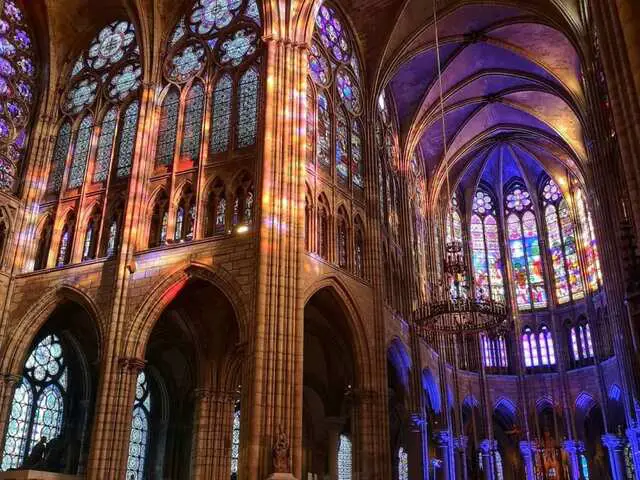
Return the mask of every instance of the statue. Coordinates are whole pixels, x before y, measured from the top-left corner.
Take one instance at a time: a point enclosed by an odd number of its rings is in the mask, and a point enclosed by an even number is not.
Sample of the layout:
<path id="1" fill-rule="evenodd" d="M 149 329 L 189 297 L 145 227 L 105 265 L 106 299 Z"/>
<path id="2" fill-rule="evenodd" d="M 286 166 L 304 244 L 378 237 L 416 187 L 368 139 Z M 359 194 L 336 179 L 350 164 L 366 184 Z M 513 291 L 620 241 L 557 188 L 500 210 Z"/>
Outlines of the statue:
<path id="1" fill-rule="evenodd" d="M 280 426 L 279 429 L 278 437 L 272 450 L 274 473 L 290 473 L 290 451 L 288 438 L 282 426 Z"/>
<path id="2" fill-rule="evenodd" d="M 67 446 L 60 437 L 56 437 L 48 443 L 44 459 L 44 470 L 51 472 L 61 473 L 64 469 L 64 456 Z"/>
<path id="3" fill-rule="evenodd" d="M 22 469 L 26 469 L 35 468 L 42 466 L 47 446 L 47 438 L 44 436 L 42 436 L 37 444 L 33 448 L 30 453 L 25 459 L 21 467 Z"/>

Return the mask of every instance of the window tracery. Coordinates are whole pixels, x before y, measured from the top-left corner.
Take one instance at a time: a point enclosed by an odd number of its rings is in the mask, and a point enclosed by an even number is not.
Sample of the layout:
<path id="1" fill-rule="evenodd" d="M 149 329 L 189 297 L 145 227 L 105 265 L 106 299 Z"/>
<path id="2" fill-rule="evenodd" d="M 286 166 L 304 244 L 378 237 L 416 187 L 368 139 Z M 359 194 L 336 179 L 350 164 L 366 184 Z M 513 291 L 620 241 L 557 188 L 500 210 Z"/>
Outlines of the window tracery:
<path id="1" fill-rule="evenodd" d="M 568 205 L 564 198 L 560 189 L 553 179 L 549 179 L 543 187 L 542 197 L 548 237 L 549 247 L 555 279 L 556 295 L 558 303 L 562 304 L 572 300 L 584 299 L 584 291 L 578 256 L 574 227 Z"/>
<path id="2" fill-rule="evenodd" d="M 522 343 L 525 367 L 529 368 L 542 366 L 543 367 L 548 367 L 556 365 L 556 359 L 554 341 L 550 330 L 546 325 L 542 325 L 537 333 L 529 327 L 525 327 L 522 336 Z"/>
<path id="3" fill-rule="evenodd" d="M 231 455 L 231 480 L 236 480 L 238 473 L 239 460 L 240 446 L 240 418 L 241 414 L 240 403 L 238 400 L 235 405 L 233 417 L 232 430 Z"/>
<path id="4" fill-rule="evenodd" d="M 473 197 L 472 214 L 470 225 L 470 234 L 475 293 L 476 299 L 491 300 L 500 302 L 504 301 L 504 282 L 502 270 L 502 263 L 499 232 L 497 218 L 497 213 L 494 199 L 486 189 L 478 189 Z"/>
<path id="5" fill-rule="evenodd" d="M 50 440 L 60 436 L 65 418 L 65 397 L 67 389 L 68 374 L 63 347 L 57 335 L 49 333 L 31 351 L 24 366 L 23 378 L 14 392 L 5 439 L 2 463 L 2 470 L 18 468 L 32 448 L 43 436 Z"/>
<path id="6" fill-rule="evenodd" d="M 71 258 L 75 221 L 75 217 L 72 211 L 67 216 L 66 220 L 63 226 L 60 241 L 56 263 L 58 267 L 66 265 L 70 262 Z"/>
<path id="7" fill-rule="evenodd" d="M 128 455 L 126 476 L 127 480 L 143 480 L 146 476 L 147 451 L 149 447 L 150 431 L 150 417 L 152 405 L 151 400 L 151 396 L 147 376 L 143 370 L 138 375 L 136 381 L 136 386 L 129 442 L 129 451 Z"/>
<path id="8" fill-rule="evenodd" d="M 150 248 L 162 245 L 166 242 L 167 238 L 168 218 L 168 198 L 165 191 L 161 190 L 156 197 L 153 207 L 149 240 L 148 244 Z"/>
<path id="9" fill-rule="evenodd" d="M 0 88 L 1 106 L 0 123 L 0 190 L 12 193 L 16 190 L 27 148 L 37 91 L 36 82 L 38 71 L 36 64 L 35 44 L 26 16 L 19 3 L 12 0 L 5 0 L 0 17 Z"/>
<path id="10" fill-rule="evenodd" d="M 310 149 L 310 158 L 314 158 L 316 168 L 324 171 L 339 183 L 346 190 L 360 196 L 364 194 L 364 170 L 362 162 L 361 137 L 359 119 L 362 109 L 362 103 L 359 82 L 359 62 L 351 35 L 337 11 L 331 5 L 323 4 L 320 8 L 316 17 L 313 43 L 310 48 L 308 69 L 310 80 L 307 94 L 310 108 L 315 104 L 315 117 L 310 123 L 307 134 L 315 136 L 315 155 Z"/>
<path id="11" fill-rule="evenodd" d="M 505 197 L 505 209 L 507 234 L 513 272 L 513 280 L 515 288 L 516 300 L 519 310 L 526 310 L 547 307 L 547 296 L 545 288 L 537 225 L 530 194 L 522 182 L 515 181 L 507 191 Z"/>
<path id="12" fill-rule="evenodd" d="M 492 337 L 484 335 L 482 338 L 482 348 L 484 364 L 486 367 L 493 368 L 504 369 L 508 368 L 508 358 L 507 353 L 506 340 L 503 335 L 492 336 Z"/>
<path id="13" fill-rule="evenodd" d="M 408 458 L 408 454 L 404 448 L 400 447 L 398 451 L 398 480 L 409 480 L 409 471 Z"/>
<path id="14" fill-rule="evenodd" d="M 582 190 L 578 188 L 575 193 L 576 207 L 577 215 L 580 226 L 581 233 L 580 237 L 585 259 L 586 267 L 585 275 L 590 291 L 594 292 L 598 290 L 602 284 L 602 275 L 599 254 L 591 212 L 588 206 L 586 197 Z"/>
<path id="15" fill-rule="evenodd" d="M 570 326 L 569 331 L 571 352 L 573 361 L 579 363 L 590 360 L 594 357 L 594 351 L 590 325 L 584 317 L 581 317 L 576 324 Z"/>
<path id="16" fill-rule="evenodd" d="M 337 454 L 338 480 L 352 480 L 352 446 L 350 438 L 346 434 L 341 434 L 339 440 L 339 446 Z"/>

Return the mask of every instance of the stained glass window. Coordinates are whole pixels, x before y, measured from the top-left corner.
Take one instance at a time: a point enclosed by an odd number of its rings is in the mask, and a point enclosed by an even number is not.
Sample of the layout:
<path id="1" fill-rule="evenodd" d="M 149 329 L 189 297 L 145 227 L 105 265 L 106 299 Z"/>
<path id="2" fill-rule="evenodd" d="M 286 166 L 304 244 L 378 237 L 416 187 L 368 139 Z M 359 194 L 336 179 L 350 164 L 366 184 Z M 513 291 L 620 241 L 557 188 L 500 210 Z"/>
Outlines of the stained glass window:
<path id="1" fill-rule="evenodd" d="M 138 99 L 130 103 L 125 112 L 121 127 L 116 175 L 120 178 L 130 176 L 132 164 L 136 138 L 138 120 L 139 104 Z"/>
<path id="2" fill-rule="evenodd" d="M 550 331 L 547 326 L 542 326 L 539 335 L 539 344 L 540 352 L 541 364 L 547 366 L 551 365 L 555 365 L 556 361 L 554 344 L 552 336 Z"/>
<path id="3" fill-rule="evenodd" d="M 119 20 L 113 22 L 102 28 L 92 41 L 89 47 L 78 56 L 68 80 L 68 87 L 62 103 L 62 110 L 69 116 L 76 116 L 95 104 L 99 106 L 101 97 L 112 103 L 120 103 L 135 95 L 140 88 L 142 72 L 134 27 L 130 22 Z M 128 136 L 135 137 L 135 132 L 127 131 L 127 126 L 133 119 L 137 124 L 137 113 L 130 110 L 122 114 L 118 113 L 119 108 L 115 106 L 107 110 L 100 124 L 100 133 L 93 171 L 93 182 L 104 182 L 108 177 L 115 144 L 115 135 L 119 117 L 124 124 L 120 126 L 122 141 Z M 89 123 L 91 117 L 86 115 L 78 128 L 69 176 L 68 188 L 76 188 L 82 185 L 90 150 L 93 122 Z M 132 156 L 126 145 L 121 145 L 118 162 L 122 162 L 128 156 Z M 54 153 L 54 168 L 57 168 L 57 159 Z M 127 169 L 118 168 L 120 174 Z"/>
<path id="4" fill-rule="evenodd" d="M 70 171 L 68 188 L 77 188 L 83 184 L 90 145 L 91 135 L 93 127 L 93 117 L 89 115 L 84 117 L 80 125 L 77 136 L 73 154 L 73 158 Z"/>
<path id="5" fill-rule="evenodd" d="M 247 147 L 255 144 L 257 131 L 258 92 L 259 84 L 259 75 L 256 68 L 250 68 L 242 76 L 239 83 L 239 88 L 237 132 L 237 147 L 242 148 Z"/>
<path id="6" fill-rule="evenodd" d="M 308 64 L 309 75 L 316 87 L 314 96 L 313 89 L 309 91 L 309 104 L 315 104 L 315 118 L 308 118 L 308 130 L 315 138 L 315 161 L 320 167 L 329 168 L 335 161 L 335 178 L 343 187 L 354 188 L 361 192 L 364 188 L 364 175 L 361 127 L 358 120 L 362 109 L 362 102 L 358 77 L 358 60 L 354 52 L 351 32 L 343 28 L 344 23 L 334 8 L 324 3 L 317 12 L 314 34 L 314 40 L 310 49 Z M 309 149 L 310 154 L 314 149 Z"/>
<path id="7" fill-rule="evenodd" d="M 221 77 L 216 86 L 214 93 L 211 133 L 210 142 L 210 149 L 211 153 L 219 153 L 227 151 L 229 142 L 229 133 L 231 106 L 232 82 L 231 77 L 225 74 Z"/>
<path id="8" fill-rule="evenodd" d="M 173 160 L 176 141 L 176 132 L 178 119 L 179 103 L 179 95 L 177 89 L 171 89 L 164 98 L 161 111 L 158 133 L 158 139 L 156 147 L 156 164 L 161 165 L 168 166 L 172 164 Z"/>
<path id="9" fill-rule="evenodd" d="M 70 227 L 67 225 L 65 225 L 62 232 L 59 248 L 59 251 L 56 263 L 58 267 L 66 265 L 69 261 L 70 249 L 71 237 L 72 233 Z"/>
<path id="10" fill-rule="evenodd" d="M 578 188 L 575 195 L 578 219 L 581 229 L 581 248 L 583 249 L 586 266 L 586 281 L 591 291 L 596 291 L 602 283 L 602 277 L 598 250 L 592 218 L 591 212 L 588 207 L 587 200 L 582 190 Z"/>
<path id="11" fill-rule="evenodd" d="M 116 107 L 112 107 L 105 115 L 103 119 L 100 135 L 98 143 L 93 182 L 102 182 L 106 180 L 111 159 L 118 114 Z"/>
<path id="12" fill-rule="evenodd" d="M 56 335 L 50 334 L 41 340 L 32 350 L 25 364 L 23 376 L 14 393 L 6 434 L 2 465 L 2 470 L 18 468 L 36 443 L 44 436 L 49 440 L 56 438 L 61 432 L 64 419 L 64 397 L 67 387 L 67 369 L 60 340 Z"/>
<path id="13" fill-rule="evenodd" d="M 594 353 L 590 327 L 589 323 L 583 321 L 577 325 L 572 326 L 570 330 L 570 341 L 573 360 L 577 362 L 589 359 L 594 357 Z"/>
<path id="14" fill-rule="evenodd" d="M 216 212 L 216 222 L 215 233 L 224 233 L 226 226 L 226 201 L 223 196 L 217 201 Z"/>
<path id="15" fill-rule="evenodd" d="M 542 261 L 540 251 L 536 221 L 532 208 L 531 196 L 522 184 L 516 183 L 509 190 L 506 197 L 507 233 L 513 271 L 513 279 L 517 305 L 520 310 L 530 310 L 534 308 L 543 308 L 547 306 L 547 300 L 544 282 Z"/>
<path id="16" fill-rule="evenodd" d="M 108 230 L 107 246 L 106 251 L 106 256 L 109 257 L 113 256 L 116 252 L 118 236 L 119 235 L 118 228 L 118 221 L 114 218 L 109 225 Z"/>
<path id="17" fill-rule="evenodd" d="M 346 435 L 342 434 L 339 439 L 339 446 L 337 454 L 338 480 L 352 480 L 352 446 L 350 438 Z"/>
<path id="18" fill-rule="evenodd" d="M 92 257 L 92 249 L 94 233 L 94 221 L 92 220 L 89 224 L 86 231 L 84 244 L 83 247 L 83 251 L 82 260 L 86 260 Z"/>
<path id="19" fill-rule="evenodd" d="M 493 198 L 485 191 L 479 189 L 474 196 L 472 208 L 473 212 L 470 227 L 470 235 L 476 299 L 491 299 L 495 301 L 504 301 L 504 284 L 502 270 L 502 264 L 499 235 Z"/>
<path id="20" fill-rule="evenodd" d="M 589 469 L 588 462 L 586 457 L 584 454 L 580 454 L 580 467 L 584 480 L 590 480 Z"/>
<path id="21" fill-rule="evenodd" d="M 403 447 L 400 447 L 398 451 L 398 480 L 409 480 L 409 474 L 408 455 L 406 451 Z"/>
<path id="22" fill-rule="evenodd" d="M 49 179 L 48 190 L 52 192 L 58 192 L 62 185 L 63 178 L 71 137 L 71 125 L 68 121 L 63 123 L 58 132 L 56 143 L 54 149 L 50 176 Z"/>
<path id="23" fill-rule="evenodd" d="M 36 73 L 35 48 L 25 14 L 20 4 L 12 0 L 5 0 L 0 17 L 0 78 L 0 111 L 5 112 L 0 117 L 0 190 L 14 192 L 17 178 L 20 173 L 21 163 L 25 155 L 36 90 Z"/>
<path id="24" fill-rule="evenodd" d="M 355 238 L 355 253 L 354 258 L 356 275 L 364 278 L 364 241 L 363 234 L 361 228 L 357 228 Z"/>
<path id="25" fill-rule="evenodd" d="M 338 252 L 338 265 L 343 268 L 346 268 L 348 260 L 347 255 L 347 242 L 348 244 L 347 235 L 347 229 L 346 224 L 344 220 L 340 220 L 338 226 L 338 236 L 337 240 Z"/>
<path id="26" fill-rule="evenodd" d="M 504 480 L 504 473 L 502 456 L 499 450 L 496 449 L 494 453 L 495 467 L 496 472 L 495 473 L 495 480 Z"/>
<path id="27" fill-rule="evenodd" d="M 127 480 L 145 480 L 145 476 L 147 453 L 149 445 L 150 416 L 151 408 L 151 397 L 147 378 L 145 372 L 141 371 L 138 375 L 136 383 L 136 388 L 130 435 L 126 477 Z"/>
<path id="28" fill-rule="evenodd" d="M 338 179 L 342 184 L 348 184 L 350 163 L 349 156 L 348 126 L 345 114 L 339 107 L 336 111 L 336 119 L 337 123 L 336 128 L 336 136 L 335 159 L 336 168 Z"/>
<path id="29" fill-rule="evenodd" d="M 205 63 L 205 48 L 200 44 L 195 43 L 187 45 L 174 54 L 170 61 L 168 68 L 168 78 L 177 82 L 184 82 L 188 80 L 202 69 Z"/>
<path id="30" fill-rule="evenodd" d="M 483 336 L 482 339 L 482 348 L 485 367 L 508 368 L 508 362 L 506 346 L 506 342 L 504 336 L 491 337 Z"/>
<path id="31" fill-rule="evenodd" d="M 354 186 L 360 189 L 364 189 L 364 170 L 362 160 L 361 130 L 359 122 L 353 119 L 351 127 L 351 144 L 352 166 L 352 178 Z"/>
<path id="32" fill-rule="evenodd" d="M 240 417 L 241 413 L 240 406 L 240 402 L 238 401 L 235 406 L 233 418 L 232 432 L 231 455 L 231 476 L 232 480 L 237 478 L 238 472 L 238 467 L 240 448 Z"/>
<path id="33" fill-rule="evenodd" d="M 185 207 L 179 206 L 177 210 L 175 227 L 174 240 L 178 241 L 182 239 L 184 220 L 185 213 L 184 208 Z"/>
<path id="34" fill-rule="evenodd" d="M 182 145 L 181 150 L 181 159 L 186 160 L 197 161 L 199 157 L 202 125 L 204 110 L 204 89 L 201 83 L 196 83 L 191 88 L 187 96 L 184 116 Z"/>
<path id="35" fill-rule="evenodd" d="M 551 178 L 544 187 L 542 195 L 545 207 L 545 216 L 547 228 L 549 248 L 553 267 L 557 299 L 560 304 L 583 298 L 584 292 L 577 251 L 573 221 L 571 220 L 568 206 L 557 184 Z"/>
<path id="36" fill-rule="evenodd" d="M 330 148 L 331 122 L 328 103 L 327 99 L 324 94 L 319 93 L 317 99 L 317 112 L 318 118 L 317 125 L 316 148 L 316 158 L 319 165 L 326 167 L 330 167 Z"/>

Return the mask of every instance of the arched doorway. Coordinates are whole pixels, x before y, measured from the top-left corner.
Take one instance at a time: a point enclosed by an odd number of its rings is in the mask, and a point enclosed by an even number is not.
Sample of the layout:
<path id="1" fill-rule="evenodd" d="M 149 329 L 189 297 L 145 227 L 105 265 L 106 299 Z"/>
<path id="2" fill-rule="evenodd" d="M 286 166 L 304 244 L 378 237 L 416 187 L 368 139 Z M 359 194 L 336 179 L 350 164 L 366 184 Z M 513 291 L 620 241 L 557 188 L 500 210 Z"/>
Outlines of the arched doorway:
<path id="1" fill-rule="evenodd" d="M 127 479 L 162 478 L 231 478 L 236 473 L 239 451 L 239 429 L 242 352 L 239 344 L 240 334 L 233 307 L 223 292 L 211 283 L 200 278 L 191 278 L 161 314 L 149 336 L 145 356 L 146 365 L 138 377 L 127 466 Z"/>
<path id="2" fill-rule="evenodd" d="M 325 288 L 313 295 L 306 305 L 304 311 L 303 426 L 303 478 L 317 480 L 339 480 L 350 478 L 355 471 L 356 459 L 354 455 L 358 443 L 354 428 L 353 400 L 356 393 L 356 370 L 354 358 L 352 338 L 349 327 L 349 320 L 336 295 L 331 289 Z"/>
<path id="3" fill-rule="evenodd" d="M 20 374 L 15 377 L 15 387 L 8 415 L 3 445 L 2 470 L 19 469 L 36 469 L 69 474 L 84 474 L 88 456 L 100 357 L 100 337 L 95 319 L 78 303 L 65 299 L 55 308 L 23 354 Z"/>

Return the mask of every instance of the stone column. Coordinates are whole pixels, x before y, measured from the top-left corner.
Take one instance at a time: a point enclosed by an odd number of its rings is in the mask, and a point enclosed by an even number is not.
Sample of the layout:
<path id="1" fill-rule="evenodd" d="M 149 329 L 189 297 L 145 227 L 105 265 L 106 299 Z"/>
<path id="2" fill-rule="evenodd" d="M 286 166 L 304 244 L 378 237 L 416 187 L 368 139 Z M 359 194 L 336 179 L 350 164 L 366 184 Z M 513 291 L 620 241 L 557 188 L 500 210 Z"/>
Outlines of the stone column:
<path id="1" fill-rule="evenodd" d="M 523 462 L 525 473 L 525 480 L 536 480 L 535 469 L 535 457 L 537 450 L 537 448 L 534 441 L 520 441 L 520 449 L 523 460 Z"/>
<path id="2" fill-rule="evenodd" d="M 485 439 L 480 442 L 480 449 L 482 458 L 483 476 L 484 480 L 494 480 L 495 476 L 494 467 L 494 453 L 497 447 L 497 441 L 489 439 Z"/>
<path id="3" fill-rule="evenodd" d="M 124 478 L 126 469 L 133 409 L 137 379 L 139 372 L 145 367 L 145 361 L 137 358 L 120 357 L 117 361 L 117 368 L 112 374 L 103 378 L 99 388 L 99 397 L 97 401 L 96 418 L 94 422 L 92 439 L 87 470 L 87 479 L 100 480 L 107 477 L 112 478 Z M 104 443 L 93 441 L 98 434 Z"/>
<path id="4" fill-rule="evenodd" d="M 407 447 L 407 451 L 409 463 L 409 477 L 417 479 L 425 479 L 429 478 L 428 468 L 429 464 L 427 438 L 426 420 L 421 412 L 417 412 L 410 415 L 409 435 Z"/>
<path id="5" fill-rule="evenodd" d="M 640 464 L 640 426 L 635 426 L 627 429 L 626 433 L 629 443 L 631 449 L 632 459 L 634 464 L 636 475 L 636 479 L 640 479 L 640 470 L 637 468 Z"/>
<path id="6" fill-rule="evenodd" d="M 436 433 L 436 444 L 437 454 L 440 465 L 439 469 L 436 470 L 434 477 L 440 480 L 455 480 L 455 476 L 454 465 L 452 465 L 452 446 L 453 448 L 452 436 L 448 430 L 442 430 Z"/>
<path id="7" fill-rule="evenodd" d="M 468 437 L 464 435 L 456 437 L 454 440 L 455 458 L 455 464 L 456 480 L 466 480 L 468 471 L 467 470 L 467 457 Z"/>
<path id="8" fill-rule="evenodd" d="M 573 440 L 565 440 L 562 444 L 562 449 L 566 452 L 569 465 L 570 480 L 581 480 L 581 475 L 579 454 L 584 450 L 584 446 L 582 442 L 577 441 Z"/>
<path id="9" fill-rule="evenodd" d="M 345 423 L 345 419 L 338 417 L 326 417 L 325 422 L 327 430 L 328 454 L 329 480 L 338 480 L 338 472 L 337 457 L 340 441 L 340 436 L 343 430 Z"/>
<path id="10" fill-rule="evenodd" d="M 624 438 L 611 433 L 608 433 L 602 436 L 602 441 L 608 450 L 609 456 L 610 468 L 612 475 L 612 480 L 626 480 L 626 468 L 624 454 L 625 443 Z"/>
<path id="11" fill-rule="evenodd" d="M 245 446 L 241 448 L 246 457 L 241 463 L 240 478 L 262 480 L 274 471 L 273 449 L 279 439 L 289 449 L 285 463 L 289 463 L 288 467 L 281 466 L 278 473 L 293 473 L 299 476 L 302 471 L 302 426 L 304 307 L 299 285 L 301 255 L 304 250 L 304 175 L 300 175 L 306 162 L 305 134 L 306 115 L 307 47 L 282 36 L 282 32 L 272 32 L 274 36 L 265 35 L 266 61 L 264 104 L 264 140 L 262 148 L 260 219 L 257 235 L 260 255 L 256 273 L 255 324 L 249 349 L 251 353 L 245 410 L 251 420 Z M 270 24 L 264 27 L 276 28 Z"/>

